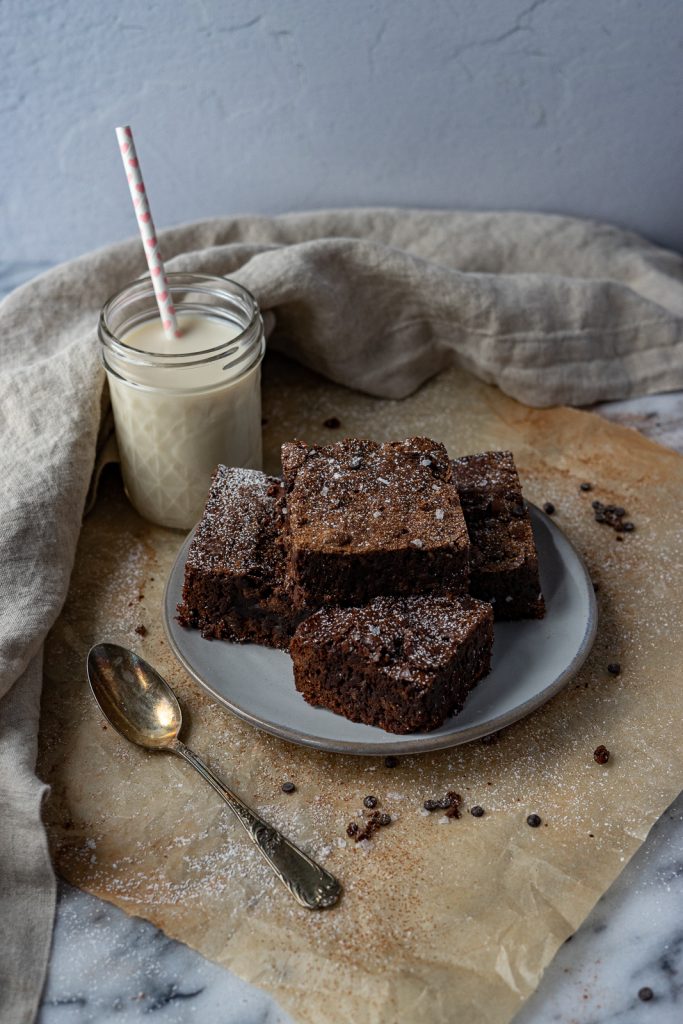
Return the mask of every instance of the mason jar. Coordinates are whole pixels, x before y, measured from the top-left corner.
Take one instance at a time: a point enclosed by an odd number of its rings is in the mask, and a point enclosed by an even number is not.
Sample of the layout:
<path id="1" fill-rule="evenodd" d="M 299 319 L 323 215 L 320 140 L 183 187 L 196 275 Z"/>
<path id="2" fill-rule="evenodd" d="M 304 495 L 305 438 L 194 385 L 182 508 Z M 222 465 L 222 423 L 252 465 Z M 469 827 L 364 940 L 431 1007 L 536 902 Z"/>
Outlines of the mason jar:
<path id="1" fill-rule="evenodd" d="M 265 348 L 263 321 L 256 300 L 245 288 L 230 279 L 187 273 L 168 273 L 168 279 L 181 337 L 168 340 L 163 330 L 151 280 L 148 275 L 129 284 L 106 302 L 101 312 L 98 331 L 103 361 L 107 374 L 125 489 L 132 504 L 142 516 L 156 524 L 188 530 L 200 519 L 214 467 L 220 463 L 235 467 L 262 468 L 260 371 Z"/>

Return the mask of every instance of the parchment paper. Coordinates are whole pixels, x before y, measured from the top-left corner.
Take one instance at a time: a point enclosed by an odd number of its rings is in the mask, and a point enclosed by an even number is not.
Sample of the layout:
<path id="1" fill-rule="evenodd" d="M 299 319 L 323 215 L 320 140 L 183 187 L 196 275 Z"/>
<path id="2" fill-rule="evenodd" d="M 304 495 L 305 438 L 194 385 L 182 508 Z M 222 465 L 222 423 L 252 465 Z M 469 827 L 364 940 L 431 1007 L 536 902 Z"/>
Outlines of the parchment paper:
<path id="1" fill-rule="evenodd" d="M 402 402 L 380 401 L 332 385 L 277 357 L 267 363 L 264 400 L 266 468 L 277 471 L 279 443 L 285 439 L 327 440 L 347 434 L 389 439 L 424 433 L 443 441 L 453 455 L 501 446 L 514 449 L 528 498 L 557 505 L 556 520 L 583 553 L 599 589 L 600 625 L 595 648 L 579 676 L 553 701 L 488 744 L 478 742 L 437 754 L 403 759 L 392 769 L 379 759 L 327 755 L 275 740 L 230 716 L 193 685 L 169 653 L 160 619 L 162 586 L 183 537 L 139 520 L 123 497 L 115 470 L 106 470 L 96 508 L 85 522 L 69 599 L 47 645 L 39 772 L 53 786 L 46 817 L 57 870 L 69 881 L 145 918 L 269 992 L 297 1020 L 308 1022 L 488 1022 L 507 1022 L 537 985 L 544 968 L 640 845 L 652 824 L 683 786 L 681 668 L 683 657 L 683 549 L 679 510 L 683 493 L 683 459 L 626 429 L 570 409 L 530 410 L 459 370 L 448 371 Z M 188 725 L 184 737 L 258 809 L 338 874 L 346 890 L 339 907 L 320 914 L 300 909 L 273 879 L 227 809 L 187 766 L 167 755 L 149 755 L 129 745 L 103 723 L 88 690 L 84 669 L 87 647 L 104 638 L 133 646 L 163 672 L 183 702 Z M 346 839 L 345 829 L 371 792 L 397 820 L 362 849 Z M 421 812 L 423 801 L 451 789 L 485 808 L 486 815 L 445 822 Z M 594 522 L 590 502 L 594 498 L 625 506 L 637 529 L 620 543 L 611 529 Z M 592 752 L 601 743 L 612 751 L 608 766 L 596 765 Z M 531 811 L 544 819 L 538 830 L 525 824 Z M 286 779 L 298 787 L 290 797 L 279 790 Z M 342 422 L 338 431 L 322 426 L 333 415 Z M 623 667 L 615 678 L 605 668 L 615 660 Z M 595 486 L 588 494 L 578 489 L 585 479 Z"/>

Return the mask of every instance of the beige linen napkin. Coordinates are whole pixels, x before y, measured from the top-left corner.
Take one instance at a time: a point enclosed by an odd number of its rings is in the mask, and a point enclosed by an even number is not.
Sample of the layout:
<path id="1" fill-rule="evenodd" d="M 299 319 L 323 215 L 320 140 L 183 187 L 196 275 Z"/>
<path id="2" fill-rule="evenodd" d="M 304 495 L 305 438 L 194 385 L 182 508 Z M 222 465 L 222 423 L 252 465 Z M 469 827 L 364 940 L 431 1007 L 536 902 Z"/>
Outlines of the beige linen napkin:
<path id="1" fill-rule="evenodd" d="M 585 403 L 683 386 L 683 259 L 632 235 L 602 224 L 538 214 L 462 213 L 385 210 L 349 210 L 204 222 L 164 232 L 162 248 L 170 268 L 231 275 L 253 291 L 262 308 L 275 311 L 278 326 L 271 343 L 335 381 L 384 397 L 401 398 L 453 360 L 527 404 Z M 0 449 L 0 699 L 0 1018 L 23 1024 L 34 1018 L 46 967 L 54 904 L 54 883 L 39 816 L 43 785 L 33 776 L 43 641 L 66 595 L 100 425 L 102 379 L 95 330 L 98 311 L 107 296 L 146 269 L 139 241 L 132 240 L 61 266 L 14 293 L 0 307 L 0 422 L 3 428 Z"/>

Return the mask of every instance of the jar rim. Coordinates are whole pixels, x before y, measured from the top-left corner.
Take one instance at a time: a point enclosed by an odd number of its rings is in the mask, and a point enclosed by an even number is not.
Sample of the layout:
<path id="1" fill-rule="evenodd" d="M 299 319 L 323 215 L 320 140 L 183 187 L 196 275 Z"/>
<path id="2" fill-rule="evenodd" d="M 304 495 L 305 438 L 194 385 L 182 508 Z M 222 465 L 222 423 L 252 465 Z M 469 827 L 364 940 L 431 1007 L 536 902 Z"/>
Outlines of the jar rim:
<path id="1" fill-rule="evenodd" d="M 144 289 L 139 297 L 152 297 L 156 305 L 151 275 L 146 273 L 114 292 L 103 304 L 99 318 L 99 336 L 103 346 L 113 349 L 124 359 L 139 366 L 157 366 L 162 365 L 180 367 L 188 364 L 179 361 L 191 359 L 191 366 L 196 358 L 205 356 L 207 362 L 220 357 L 220 353 L 228 346 L 238 346 L 245 341 L 247 336 L 262 319 L 258 304 L 253 294 L 243 285 L 228 277 L 186 272 L 171 272 L 166 275 L 170 291 L 181 288 L 190 289 L 193 285 L 214 284 L 215 289 L 204 288 L 205 294 L 234 300 L 245 299 L 249 305 L 245 312 L 249 314 L 249 321 L 237 335 L 211 348 L 179 352 L 149 352 L 127 344 L 113 332 L 107 319 L 124 295 L 137 285 Z M 226 284 L 233 288 L 237 294 L 224 290 Z M 138 358 L 130 358 L 131 354 Z"/>

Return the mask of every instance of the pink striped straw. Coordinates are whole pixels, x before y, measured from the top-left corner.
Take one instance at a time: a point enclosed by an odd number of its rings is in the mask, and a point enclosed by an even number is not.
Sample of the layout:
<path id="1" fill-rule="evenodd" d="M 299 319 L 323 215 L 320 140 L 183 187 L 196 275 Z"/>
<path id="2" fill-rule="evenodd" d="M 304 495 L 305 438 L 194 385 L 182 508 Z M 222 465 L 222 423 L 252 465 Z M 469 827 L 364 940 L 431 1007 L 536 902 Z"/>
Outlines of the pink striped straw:
<path id="1" fill-rule="evenodd" d="M 139 228 L 162 323 L 166 336 L 171 340 L 179 338 L 180 333 L 163 262 L 160 253 L 146 191 L 137 156 L 131 128 L 128 126 L 116 127 L 116 134 Z"/>

